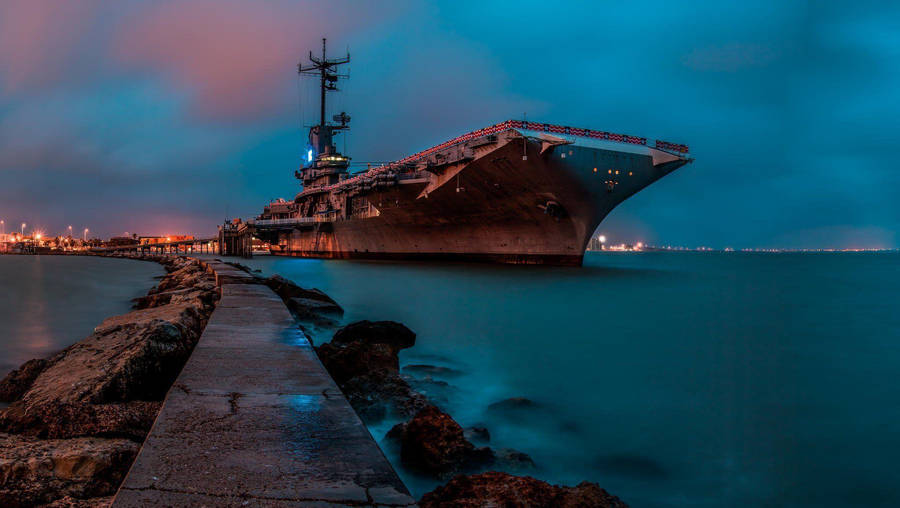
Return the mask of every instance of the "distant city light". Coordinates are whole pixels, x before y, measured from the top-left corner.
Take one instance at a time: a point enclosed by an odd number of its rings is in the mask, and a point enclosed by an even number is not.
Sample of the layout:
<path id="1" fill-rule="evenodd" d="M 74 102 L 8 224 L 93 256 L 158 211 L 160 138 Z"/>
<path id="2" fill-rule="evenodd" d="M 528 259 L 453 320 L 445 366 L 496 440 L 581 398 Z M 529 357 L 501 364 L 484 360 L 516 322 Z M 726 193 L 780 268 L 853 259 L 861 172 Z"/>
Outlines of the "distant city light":
<path id="1" fill-rule="evenodd" d="M 606 242 L 606 237 L 604 235 L 600 235 L 598 238 L 599 242 L 604 243 Z"/>

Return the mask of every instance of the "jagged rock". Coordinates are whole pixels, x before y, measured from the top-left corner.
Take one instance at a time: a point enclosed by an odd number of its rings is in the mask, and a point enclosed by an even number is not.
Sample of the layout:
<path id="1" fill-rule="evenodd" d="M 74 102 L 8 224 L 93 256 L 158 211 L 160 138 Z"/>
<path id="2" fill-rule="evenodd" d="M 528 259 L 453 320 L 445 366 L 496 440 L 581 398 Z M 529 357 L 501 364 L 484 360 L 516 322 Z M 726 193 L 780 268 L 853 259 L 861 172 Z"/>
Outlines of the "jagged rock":
<path id="1" fill-rule="evenodd" d="M 549 484 L 531 477 L 516 476 L 499 472 L 488 472 L 482 474 L 467 476 L 457 476 L 448 483 L 424 495 L 418 504 L 422 508 L 450 507 L 465 508 L 473 508 L 486 506 L 507 507 L 556 508 L 590 507 L 607 508 L 627 508 L 626 504 L 594 483 L 584 482 L 575 487 L 562 487 Z"/>
<path id="2" fill-rule="evenodd" d="M 389 431 L 387 438 L 399 443 L 401 461 L 407 466 L 418 471 L 439 476 L 470 470 L 493 462 L 494 454 L 488 447 L 476 448 L 465 436 L 462 428 L 453 418 L 434 406 L 428 406 L 418 412 L 412 420 L 397 425 Z"/>
<path id="3" fill-rule="evenodd" d="M 354 342 L 362 342 L 368 344 L 382 344 L 390 346 L 391 350 L 395 352 L 414 346 L 416 337 L 415 333 L 401 323 L 390 321 L 378 321 L 374 322 L 365 320 L 347 325 L 336 332 L 332 340 L 332 344 L 345 345 Z"/>
<path id="4" fill-rule="evenodd" d="M 480 427 L 465 430 L 450 416 L 434 406 L 428 406 L 418 412 L 412 420 L 394 426 L 387 434 L 388 442 L 399 446 L 401 460 L 405 466 L 418 472 L 442 478 L 452 474 L 482 471 L 488 468 L 522 472 L 534 469 L 535 465 L 532 459 L 525 453 L 510 449 L 493 450 L 488 447 L 477 447 L 470 441 L 470 436 L 478 435 L 483 442 L 490 439 L 487 429 Z"/>
<path id="5" fill-rule="evenodd" d="M 323 315 L 339 316 L 343 314 L 343 310 L 338 304 L 325 301 L 299 297 L 294 297 L 287 300 L 287 305 L 298 317 L 308 319 L 313 319 Z"/>
<path id="6" fill-rule="evenodd" d="M 489 442 L 491 438 L 489 430 L 486 427 L 480 426 L 467 427 L 469 428 L 464 429 L 464 434 L 466 438 L 471 441 L 476 441 L 485 443 Z"/>
<path id="7" fill-rule="evenodd" d="M 269 287 L 284 300 L 287 301 L 293 298 L 303 298 L 325 302 L 337 305 L 337 303 L 326 294 L 320 290 L 315 288 L 311 289 L 306 289 L 299 286 L 293 282 L 278 275 L 274 275 L 265 279 L 265 284 Z"/>
<path id="8" fill-rule="evenodd" d="M 533 460 L 528 454 L 512 449 L 499 449 L 494 451 L 494 459 L 491 465 L 491 469 L 497 469 L 506 471 L 521 472 L 533 470 L 536 466 Z"/>
<path id="9" fill-rule="evenodd" d="M 9 373 L 0 383 L 0 402 L 4 402 L 9 403 L 18 400 L 32 385 L 35 379 L 46 369 L 49 363 L 46 359 L 33 359 L 26 362 L 17 369 Z"/>
<path id="10" fill-rule="evenodd" d="M 353 377 L 342 385 L 341 389 L 356 412 L 363 420 L 371 423 L 384 419 L 390 413 L 401 417 L 405 419 L 410 417 L 423 408 L 430 405 L 429 399 L 415 391 L 402 379 L 395 375 L 391 375 L 382 370 L 370 374 Z"/>
<path id="11" fill-rule="evenodd" d="M 537 407 L 537 404 L 533 400 L 522 397 L 512 397 L 492 404 L 488 406 L 488 410 L 493 411 L 516 411 L 522 409 L 528 409 Z"/>
<path id="12" fill-rule="evenodd" d="M 189 304 L 171 304 L 164 306 L 135 311 L 105 320 L 91 336 L 71 346 L 54 357 L 53 364 L 41 373 L 22 397 L 0 413 L 0 431 L 27 433 L 33 435 L 58 438 L 91 435 L 127 435 L 141 440 L 152 423 L 158 403 L 148 402 L 161 400 L 188 357 L 206 321 L 201 309 Z"/>
<path id="13" fill-rule="evenodd" d="M 394 375 L 398 377 L 399 359 L 391 346 L 384 344 L 370 344 L 359 341 L 343 345 L 337 345 L 333 342 L 321 344 L 317 349 L 319 356 L 326 368 L 338 384 L 342 385 L 351 379 L 358 376 L 369 376 L 377 379 Z"/>
<path id="14" fill-rule="evenodd" d="M 488 412 L 514 414 L 533 409 L 538 407 L 538 404 L 531 400 L 523 397 L 514 397 L 490 404 L 488 407 Z"/>
<path id="15" fill-rule="evenodd" d="M 41 508 L 109 508 L 114 500 L 114 496 L 90 498 L 88 499 L 78 499 L 70 496 L 66 496 L 58 500 L 41 506 Z"/>
<path id="16" fill-rule="evenodd" d="M 416 335 L 400 323 L 363 321 L 349 325 L 338 331 L 330 343 L 319 345 L 316 350 L 323 364 L 340 387 L 358 414 L 368 422 L 378 421 L 386 416 L 388 410 L 405 417 L 409 417 L 428 404 L 426 398 L 411 389 L 407 382 L 400 378 L 398 352 L 403 348 L 414 344 Z"/>
<path id="17" fill-rule="evenodd" d="M 120 436 L 140 441 L 145 438 L 162 405 L 161 401 L 136 401 L 120 403 L 102 404 L 54 402 L 40 405 L 23 403 L 20 401 L 4 409 L 0 415 L 0 430 L 27 436 L 56 439 L 85 436 Z"/>
<path id="18" fill-rule="evenodd" d="M 426 376 L 422 378 L 401 374 L 401 378 L 415 391 L 421 394 L 434 404 L 440 407 L 445 407 L 449 405 L 451 398 L 457 390 L 456 388 L 445 381 L 441 380 L 436 380 L 429 376 Z"/>
<path id="19" fill-rule="evenodd" d="M 83 498 L 97 498 L 114 494 L 141 445 L 128 439 L 83 438 L 59 440 L 44 440 L 0 433 L 0 506 L 11 508 L 33 506 L 44 503 L 55 503 L 50 506 L 65 507 L 98 506 L 112 498 L 90 500 L 91 504 L 84 504 Z"/>
<path id="20" fill-rule="evenodd" d="M 183 262 L 176 262 L 166 268 L 169 269 L 174 268 L 174 270 L 153 289 L 147 295 L 153 294 L 162 293 L 178 289 L 192 288 L 203 282 L 208 282 L 210 275 L 201 267 L 196 262 L 188 261 Z"/>
<path id="21" fill-rule="evenodd" d="M 205 281 L 190 288 L 180 289 L 157 293 L 133 299 L 134 304 L 133 308 L 138 310 L 143 309 L 163 306 L 172 303 L 193 303 L 204 306 L 212 305 L 218 297 L 214 291 L 215 287 L 214 283 Z"/>

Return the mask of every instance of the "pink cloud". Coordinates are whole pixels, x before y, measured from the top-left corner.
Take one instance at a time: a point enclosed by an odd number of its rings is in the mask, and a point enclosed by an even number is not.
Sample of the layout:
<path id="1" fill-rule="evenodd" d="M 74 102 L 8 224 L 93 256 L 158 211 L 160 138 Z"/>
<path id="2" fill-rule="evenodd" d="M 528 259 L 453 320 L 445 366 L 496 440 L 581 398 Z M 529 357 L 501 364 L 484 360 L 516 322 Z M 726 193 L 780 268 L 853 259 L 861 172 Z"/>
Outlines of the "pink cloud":
<path id="1" fill-rule="evenodd" d="M 248 2 L 212 0 L 153 2 L 123 24 L 114 39 L 114 57 L 128 66 L 147 69 L 152 74 L 162 73 L 165 77 L 186 90 L 192 101 L 192 113 L 206 118 L 227 119 L 242 119 L 272 112 L 286 101 L 294 88 L 293 69 L 300 57 L 316 45 L 325 30 L 336 37 L 336 48 L 343 47 L 341 35 L 369 17 L 365 12 L 350 13 L 346 16 L 335 16 L 328 4 L 285 2 Z M 334 19 L 341 20 L 336 27 Z"/>
<path id="2" fill-rule="evenodd" d="M 90 33 L 96 19 L 97 1 L 69 2 L 54 2 L 42 0 L 11 0 L 0 4 L 0 90 L 8 93 L 19 92 L 35 87 L 42 86 L 66 76 L 77 59 L 75 54 L 84 47 L 79 42 Z"/>

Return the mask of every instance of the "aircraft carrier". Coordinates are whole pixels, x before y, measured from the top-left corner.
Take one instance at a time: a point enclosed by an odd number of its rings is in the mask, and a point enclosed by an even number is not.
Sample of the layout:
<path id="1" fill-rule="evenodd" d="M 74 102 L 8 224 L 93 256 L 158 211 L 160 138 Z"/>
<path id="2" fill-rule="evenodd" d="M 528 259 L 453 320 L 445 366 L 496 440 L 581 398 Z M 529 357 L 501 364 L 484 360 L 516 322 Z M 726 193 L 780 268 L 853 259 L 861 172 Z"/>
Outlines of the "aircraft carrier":
<path id="1" fill-rule="evenodd" d="M 238 227 L 269 244 L 273 255 L 347 259 L 456 260 L 527 264 L 580 265 L 593 232 L 612 209 L 633 194 L 692 160 L 686 145 L 656 140 L 652 146 L 642 137 L 521 120 L 509 120 L 465 134 L 392 163 L 350 175 L 350 158 L 336 150 L 334 137 L 349 127 L 350 116 L 343 112 L 326 121 L 326 93 L 337 90 L 338 68 L 351 58 L 327 59 L 324 38 L 321 58 L 309 53 L 310 65 L 298 65 L 299 74 L 318 77 L 321 103 L 319 123 L 311 128 L 303 166 L 295 173 L 303 188 L 292 201 L 278 199 L 268 204 L 257 218 Z"/>

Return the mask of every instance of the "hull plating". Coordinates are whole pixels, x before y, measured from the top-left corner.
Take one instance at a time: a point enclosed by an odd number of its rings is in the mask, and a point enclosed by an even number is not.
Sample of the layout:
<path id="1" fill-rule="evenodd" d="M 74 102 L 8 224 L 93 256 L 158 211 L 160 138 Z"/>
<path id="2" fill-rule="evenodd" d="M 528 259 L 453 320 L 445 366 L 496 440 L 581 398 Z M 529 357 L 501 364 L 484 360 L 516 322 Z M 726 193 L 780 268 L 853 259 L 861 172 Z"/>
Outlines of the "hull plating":
<path id="1" fill-rule="evenodd" d="M 498 144 L 476 149 L 476 158 L 465 164 L 450 165 L 423 178 L 406 181 L 384 190 L 370 192 L 365 196 L 377 215 L 257 232 L 259 236 L 273 245 L 273 254 L 340 259 L 427 259 L 496 262 L 521 264 L 580 265 L 587 244 L 595 229 L 611 210 L 625 199 L 688 161 L 681 158 L 654 165 L 654 150 L 639 153 L 575 144 L 553 146 L 541 153 L 541 142 L 533 140 L 527 141 L 527 160 L 523 160 L 523 137 L 506 137 Z"/>

